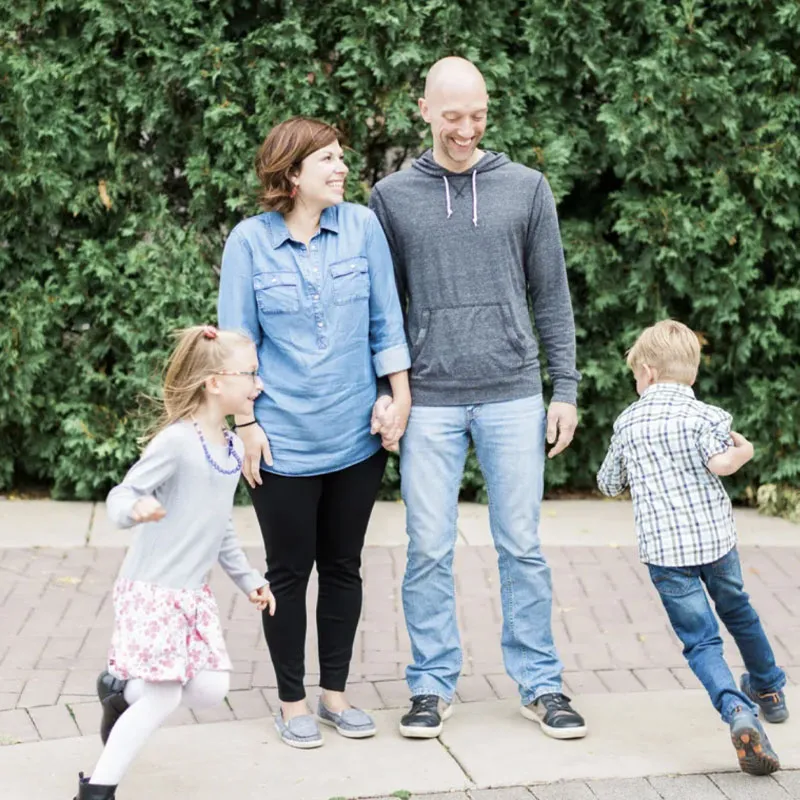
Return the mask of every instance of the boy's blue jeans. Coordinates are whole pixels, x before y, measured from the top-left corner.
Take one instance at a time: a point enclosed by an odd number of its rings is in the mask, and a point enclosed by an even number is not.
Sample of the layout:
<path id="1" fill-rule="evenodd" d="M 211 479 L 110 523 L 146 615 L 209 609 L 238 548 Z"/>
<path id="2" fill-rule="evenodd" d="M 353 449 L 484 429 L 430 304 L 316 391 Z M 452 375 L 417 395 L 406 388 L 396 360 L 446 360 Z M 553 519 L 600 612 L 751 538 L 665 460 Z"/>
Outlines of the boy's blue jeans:
<path id="1" fill-rule="evenodd" d="M 407 429 L 400 443 L 402 495 L 406 505 L 409 542 L 402 600 L 414 659 L 406 673 L 411 695 L 432 694 L 451 702 L 463 663 L 457 623 L 453 563 L 457 533 L 458 496 L 470 439 L 474 445 L 488 493 L 490 526 L 498 557 L 503 624 L 501 645 L 507 672 L 518 685 L 523 705 L 545 694 L 561 692 L 561 665 L 554 646 L 551 627 L 552 591 L 550 570 L 541 552 L 538 529 L 543 488 L 545 452 L 545 411 L 541 395 L 517 400 L 468 406 L 412 407 Z M 480 660 L 482 653 L 471 653 Z"/>
<path id="2" fill-rule="evenodd" d="M 744 590 L 738 550 L 734 547 L 727 555 L 710 564 L 682 567 L 666 567 L 648 564 L 650 576 L 660 596 L 674 630 L 684 646 L 683 652 L 691 668 L 706 689 L 714 706 L 725 722 L 729 723 L 734 709 L 738 706 L 757 711 L 756 707 L 739 689 L 725 660 L 717 620 L 709 604 L 708 595 L 713 600 L 718 615 L 736 642 L 751 680 L 753 690 L 760 693 L 781 690 L 786 682 L 785 674 L 776 664 L 774 655 L 759 618 Z"/>

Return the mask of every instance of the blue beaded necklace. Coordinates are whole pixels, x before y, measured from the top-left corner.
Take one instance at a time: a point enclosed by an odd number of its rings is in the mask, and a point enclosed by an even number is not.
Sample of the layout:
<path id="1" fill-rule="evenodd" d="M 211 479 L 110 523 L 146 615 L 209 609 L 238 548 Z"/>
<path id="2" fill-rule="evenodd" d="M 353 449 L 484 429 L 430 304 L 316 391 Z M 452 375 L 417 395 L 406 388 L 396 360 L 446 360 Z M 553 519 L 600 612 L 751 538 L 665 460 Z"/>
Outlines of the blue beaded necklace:
<path id="1" fill-rule="evenodd" d="M 205 438 L 199 425 L 195 420 L 191 420 L 198 435 L 207 461 L 215 470 L 224 475 L 231 475 L 239 473 L 242 468 L 242 461 L 235 449 L 233 437 L 232 433 L 228 430 L 223 430 L 227 446 L 227 455 L 229 459 L 232 455 L 237 466 L 231 469 L 227 469 L 218 464 L 214 459 L 210 453 Z"/>

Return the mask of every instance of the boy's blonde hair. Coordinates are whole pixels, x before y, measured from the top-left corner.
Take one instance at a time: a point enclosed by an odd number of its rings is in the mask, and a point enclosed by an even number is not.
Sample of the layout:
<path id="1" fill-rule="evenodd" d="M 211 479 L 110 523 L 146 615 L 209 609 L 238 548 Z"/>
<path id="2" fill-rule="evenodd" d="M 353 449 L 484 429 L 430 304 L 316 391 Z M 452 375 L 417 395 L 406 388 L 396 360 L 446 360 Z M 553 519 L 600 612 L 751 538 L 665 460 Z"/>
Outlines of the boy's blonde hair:
<path id="1" fill-rule="evenodd" d="M 672 381 L 692 386 L 696 378 L 700 360 L 700 343 L 697 336 L 689 327 L 677 321 L 669 319 L 659 322 L 643 331 L 627 354 L 627 363 L 633 372 L 644 363 L 658 372 L 658 381 Z"/>
<path id="2" fill-rule="evenodd" d="M 243 332 L 218 329 L 212 326 L 201 325 L 175 331 L 177 342 L 167 363 L 163 380 L 160 417 L 148 432 L 142 441 L 148 441 L 161 431 L 176 421 L 188 418 L 195 414 L 203 402 L 204 385 L 209 376 L 225 368 L 226 361 L 237 346 L 252 344 L 250 337 Z"/>

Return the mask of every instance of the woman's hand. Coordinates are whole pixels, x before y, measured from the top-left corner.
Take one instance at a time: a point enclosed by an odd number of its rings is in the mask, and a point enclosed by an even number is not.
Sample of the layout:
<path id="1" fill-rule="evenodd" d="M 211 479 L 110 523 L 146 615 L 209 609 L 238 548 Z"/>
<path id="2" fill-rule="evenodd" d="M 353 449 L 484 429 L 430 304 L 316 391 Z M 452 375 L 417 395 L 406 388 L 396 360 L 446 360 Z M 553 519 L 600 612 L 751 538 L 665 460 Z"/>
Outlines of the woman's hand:
<path id="1" fill-rule="evenodd" d="M 158 521 L 166 516 L 166 511 L 159 501 L 150 495 L 139 499 L 134 505 L 131 514 L 131 519 L 136 523 L 145 523 Z"/>
<path id="2" fill-rule="evenodd" d="M 380 433 L 383 447 L 391 452 L 397 452 L 399 448 L 399 441 L 405 432 L 411 408 L 410 398 L 406 401 L 394 400 L 387 396 L 378 398 L 373 408 L 371 433 Z"/>
<path id="3" fill-rule="evenodd" d="M 268 466 L 272 466 L 273 462 L 269 441 L 263 429 L 258 423 L 237 428 L 236 433 L 243 442 L 245 450 L 242 468 L 242 474 L 249 485 L 252 489 L 256 484 L 261 485 L 260 465 L 262 459 Z"/>

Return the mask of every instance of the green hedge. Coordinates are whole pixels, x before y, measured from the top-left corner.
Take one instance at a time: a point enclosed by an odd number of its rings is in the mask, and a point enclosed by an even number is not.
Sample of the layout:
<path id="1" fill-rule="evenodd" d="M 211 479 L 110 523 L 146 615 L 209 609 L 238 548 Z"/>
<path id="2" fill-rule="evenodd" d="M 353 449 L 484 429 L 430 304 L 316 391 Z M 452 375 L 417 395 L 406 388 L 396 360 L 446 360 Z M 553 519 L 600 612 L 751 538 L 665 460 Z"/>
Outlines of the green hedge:
<path id="1" fill-rule="evenodd" d="M 558 198 L 577 321 L 582 423 L 574 446 L 548 469 L 549 487 L 591 488 L 615 417 L 635 396 L 622 356 L 640 328 L 670 314 L 691 324 L 707 341 L 698 388 L 701 397 L 731 410 L 737 427 L 757 442 L 757 457 L 733 486 L 799 482 L 798 429 L 794 408 L 800 388 L 800 98 L 798 94 L 800 11 L 797 1 L 531 0 L 327 0 L 323 3 L 223 0 L 19 0 L 0 9 L 0 344 L 0 490 L 44 482 L 61 498 L 99 498 L 135 457 L 139 397 L 152 391 L 172 327 L 214 318 L 218 262 L 226 233 L 239 219 L 256 211 L 252 165 L 255 149 L 272 124 L 294 113 L 312 114 L 340 125 L 353 148 L 349 198 L 364 201 L 373 182 L 424 146 L 423 127 L 414 110 L 426 68 L 443 54 L 462 54 L 484 69 L 491 95 L 491 125 L 484 143 L 545 172 Z M 472 461 L 464 484 L 468 496 L 481 495 L 481 481 Z M 398 484 L 394 467 L 387 475 L 387 493 Z"/>

